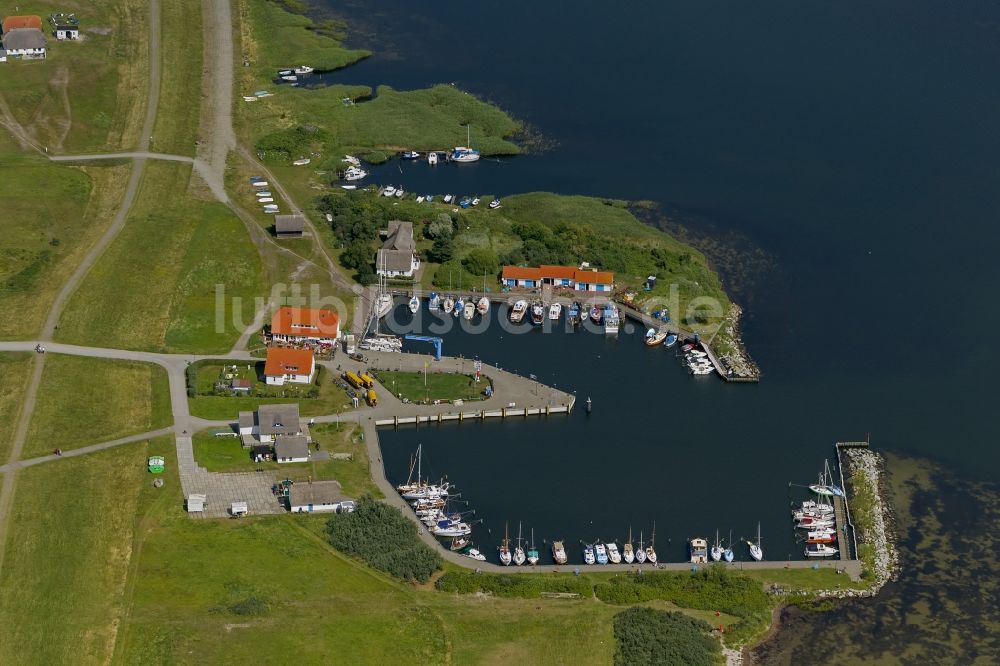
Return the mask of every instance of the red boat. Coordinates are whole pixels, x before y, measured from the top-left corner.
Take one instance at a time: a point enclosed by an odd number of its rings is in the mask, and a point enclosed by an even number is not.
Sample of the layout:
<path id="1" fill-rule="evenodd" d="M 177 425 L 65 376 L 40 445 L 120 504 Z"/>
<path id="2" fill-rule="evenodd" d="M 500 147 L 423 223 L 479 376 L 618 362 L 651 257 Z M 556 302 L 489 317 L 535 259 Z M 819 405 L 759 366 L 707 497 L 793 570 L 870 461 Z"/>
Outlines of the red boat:
<path id="1" fill-rule="evenodd" d="M 806 541 L 807 544 L 830 544 L 836 541 L 836 534 L 824 534 L 810 533 Z"/>

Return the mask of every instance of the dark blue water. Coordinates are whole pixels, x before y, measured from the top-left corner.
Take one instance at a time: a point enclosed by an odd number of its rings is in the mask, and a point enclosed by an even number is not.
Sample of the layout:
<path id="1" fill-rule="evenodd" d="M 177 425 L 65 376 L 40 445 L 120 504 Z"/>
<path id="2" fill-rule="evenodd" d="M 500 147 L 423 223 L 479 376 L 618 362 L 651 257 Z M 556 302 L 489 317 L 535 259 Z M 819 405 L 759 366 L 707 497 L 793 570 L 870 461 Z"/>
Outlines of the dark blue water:
<path id="1" fill-rule="evenodd" d="M 384 433 L 383 441 L 391 472 L 396 474 L 418 442 L 424 442 L 430 464 L 460 484 L 494 534 L 504 521 L 523 519 L 547 538 L 608 538 L 657 520 L 657 544 L 667 559 L 680 559 L 684 538 L 730 527 L 745 536 L 762 520 L 767 557 L 785 557 L 792 545 L 785 514 L 789 480 L 808 482 L 833 441 L 871 436 L 876 446 L 939 459 L 969 478 L 994 478 L 1000 455 L 995 439 L 993 379 L 1000 369 L 993 336 L 1000 323 L 996 301 L 1000 162 L 1000 4 L 980 0 L 958 3 L 923 0 L 860 2 L 546 2 L 466 3 L 451 0 L 415 5 L 399 0 L 375 0 L 336 8 L 351 21 L 353 40 L 377 52 L 374 58 L 331 77 L 347 82 L 410 88 L 449 81 L 494 101 L 557 143 L 547 153 L 459 167 L 392 163 L 376 170 L 376 178 L 420 192 L 497 193 L 542 190 L 658 201 L 720 233 L 737 233 L 773 259 L 777 269 L 747 282 L 718 264 L 747 308 L 744 337 L 765 378 L 755 387 L 690 380 L 665 353 L 647 351 L 633 335 L 612 342 L 593 336 L 447 336 L 446 353 L 475 353 L 595 397 L 595 414 L 556 419 Z"/>

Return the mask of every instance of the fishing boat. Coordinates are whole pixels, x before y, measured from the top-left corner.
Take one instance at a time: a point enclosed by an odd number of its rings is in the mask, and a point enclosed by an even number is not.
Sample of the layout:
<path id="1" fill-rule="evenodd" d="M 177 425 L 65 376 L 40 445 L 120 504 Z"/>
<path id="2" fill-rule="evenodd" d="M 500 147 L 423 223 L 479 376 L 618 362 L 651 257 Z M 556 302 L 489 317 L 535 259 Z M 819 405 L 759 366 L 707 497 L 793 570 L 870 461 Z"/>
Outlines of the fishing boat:
<path id="1" fill-rule="evenodd" d="M 723 553 L 723 549 L 720 543 L 719 536 L 719 532 L 717 528 L 716 538 L 714 543 L 711 548 L 710 553 L 711 559 L 716 562 L 721 560 Z"/>
<path id="2" fill-rule="evenodd" d="M 314 68 L 306 65 L 301 65 L 293 69 L 294 73 L 301 75 L 309 74 L 314 72 Z"/>
<path id="3" fill-rule="evenodd" d="M 455 307 L 455 301 L 449 296 L 444 299 L 442 308 L 446 314 L 451 314 Z"/>
<path id="4" fill-rule="evenodd" d="M 838 549 L 826 544 L 807 544 L 803 554 L 807 557 L 828 557 L 837 555 L 839 553 Z"/>
<path id="5" fill-rule="evenodd" d="M 420 153 L 416 151 L 408 150 L 401 153 L 401 158 L 405 160 L 414 160 L 420 158 Z"/>
<path id="6" fill-rule="evenodd" d="M 522 540 L 521 536 L 522 532 L 522 526 L 520 522 L 519 523 L 518 536 L 516 542 L 516 544 L 513 555 L 513 563 L 518 566 L 522 566 L 526 561 L 526 554 L 524 549 L 522 546 Z"/>
<path id="7" fill-rule="evenodd" d="M 557 321 L 560 319 L 562 312 L 562 305 L 557 302 L 551 304 L 549 308 L 548 317 L 550 320 Z"/>
<path id="8" fill-rule="evenodd" d="M 671 333 L 666 336 L 664 343 L 665 347 L 669 348 L 674 346 L 678 339 L 677 335 Z"/>
<path id="9" fill-rule="evenodd" d="M 383 196 L 387 197 L 391 197 L 395 195 L 396 190 L 394 186 L 389 185 L 384 188 L 382 192 Z"/>
<path id="10" fill-rule="evenodd" d="M 509 315 L 510 321 L 514 323 L 520 323 L 523 319 L 528 307 L 527 300 L 521 299 L 514 303 Z"/>
<path id="11" fill-rule="evenodd" d="M 512 557 L 509 545 L 509 540 L 507 526 L 505 522 L 505 536 L 499 548 L 499 558 L 502 565 L 509 566 L 512 562 Z"/>
<path id="12" fill-rule="evenodd" d="M 410 312 L 416 314 L 420 307 L 420 301 L 416 296 L 412 296 L 408 303 L 408 308 Z"/>
<path id="13" fill-rule="evenodd" d="M 616 564 L 621 563 L 622 557 L 617 545 L 614 541 L 607 543 L 606 545 L 608 557 L 611 563 Z"/>
<path id="14" fill-rule="evenodd" d="M 594 547 L 594 551 L 597 563 L 602 565 L 606 565 L 609 561 L 607 552 L 606 547 L 603 543 L 597 542 Z"/>
<path id="15" fill-rule="evenodd" d="M 393 304 L 392 296 L 389 294 L 384 292 L 379 295 L 376 304 L 376 309 L 378 318 L 381 318 L 385 316 L 392 310 Z"/>
<path id="16" fill-rule="evenodd" d="M 453 149 L 450 158 L 452 161 L 460 163 L 470 163 L 480 160 L 480 151 L 464 146 L 460 146 Z M 467 124 L 467 143 L 471 146 L 471 124 Z"/>
<path id="17" fill-rule="evenodd" d="M 427 161 L 429 165 L 436 165 L 438 162 L 438 153 L 434 151 L 430 151 L 427 155 Z"/>
<path id="18" fill-rule="evenodd" d="M 307 158 L 302 158 L 293 161 L 292 164 L 294 166 L 302 166 L 310 164 L 311 159 Z"/>
<path id="19" fill-rule="evenodd" d="M 531 323 L 534 325 L 541 325 L 544 320 L 544 315 L 545 311 L 543 305 L 539 302 L 535 302 L 531 308 Z"/>
<path id="20" fill-rule="evenodd" d="M 566 563 L 568 558 L 562 541 L 554 541 L 552 545 L 552 556 L 555 563 L 560 565 Z"/>
<path id="21" fill-rule="evenodd" d="M 474 316 L 476 309 L 476 307 L 471 301 L 464 304 L 463 312 L 463 316 L 465 320 L 471 320 Z"/>
<path id="22" fill-rule="evenodd" d="M 603 311 L 599 305 L 595 304 L 590 308 L 589 315 L 592 322 L 598 325 L 602 324 L 603 315 Z"/>
<path id="23" fill-rule="evenodd" d="M 530 547 L 527 551 L 527 562 L 531 565 L 536 565 L 539 560 L 539 552 L 536 548 L 534 538 L 533 527 L 531 533 L 531 540 Z"/>
<path id="24" fill-rule="evenodd" d="M 756 543 L 752 542 L 748 540 L 747 543 L 749 547 L 750 554 L 753 559 L 757 561 L 761 561 L 763 557 L 763 553 L 761 545 L 761 536 L 760 523 L 758 523 L 758 529 Z"/>
<path id="25" fill-rule="evenodd" d="M 474 548 L 470 548 L 462 554 L 474 560 L 479 561 L 485 561 L 487 557 L 478 550 L 479 549 Z"/>
<path id="26" fill-rule="evenodd" d="M 465 303 L 463 299 L 459 298 L 454 305 L 454 311 L 453 313 L 456 318 L 462 316 L 465 307 Z"/>
<path id="27" fill-rule="evenodd" d="M 703 564 L 709 562 L 708 543 L 706 539 L 699 537 L 689 539 L 689 548 L 690 562 L 694 564 Z"/>
<path id="28" fill-rule="evenodd" d="M 650 327 L 646 333 L 645 338 L 645 345 L 651 347 L 657 346 L 663 343 L 667 335 L 666 331 L 658 331 Z"/>
<path id="29" fill-rule="evenodd" d="M 431 292 L 428 302 L 428 308 L 432 311 L 436 311 L 440 309 L 441 304 L 441 300 L 439 295 L 435 292 Z"/>
<path id="30" fill-rule="evenodd" d="M 488 297 L 484 296 L 478 300 L 476 307 L 477 312 L 482 316 L 485 316 L 488 312 L 490 308 L 490 301 Z"/>
<path id="31" fill-rule="evenodd" d="M 489 203 L 488 207 L 493 210 L 497 209 L 501 207 L 501 202 L 499 198 L 495 198 Z"/>
<path id="32" fill-rule="evenodd" d="M 623 544 L 622 551 L 623 559 L 627 564 L 631 564 L 635 558 L 635 554 L 633 550 L 632 539 L 632 531 L 630 527 L 628 540 Z"/>
<path id="33" fill-rule="evenodd" d="M 655 564 L 657 563 L 657 555 L 655 549 L 655 522 L 654 522 L 652 535 L 650 545 L 646 547 L 646 558 L 650 563 Z"/>
<path id="34" fill-rule="evenodd" d="M 734 558 L 734 552 L 731 545 L 732 543 L 732 531 L 730 530 L 729 538 L 727 544 L 723 553 L 723 559 L 727 562 L 733 562 Z"/>
<path id="35" fill-rule="evenodd" d="M 589 544 L 585 544 L 583 549 L 583 553 L 584 563 L 588 565 L 593 565 L 596 561 L 594 547 Z"/>
<path id="36" fill-rule="evenodd" d="M 640 564 L 645 563 L 647 557 L 645 549 L 643 545 L 643 535 L 640 531 L 640 539 L 638 543 L 638 547 L 635 552 L 635 560 Z"/>

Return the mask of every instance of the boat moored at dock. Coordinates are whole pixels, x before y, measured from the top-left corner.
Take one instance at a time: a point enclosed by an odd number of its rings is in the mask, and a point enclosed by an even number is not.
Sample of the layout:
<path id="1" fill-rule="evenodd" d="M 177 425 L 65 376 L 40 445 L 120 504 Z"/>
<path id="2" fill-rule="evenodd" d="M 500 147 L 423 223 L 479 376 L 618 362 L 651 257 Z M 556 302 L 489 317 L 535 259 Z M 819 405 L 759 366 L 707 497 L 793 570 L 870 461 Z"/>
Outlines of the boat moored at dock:
<path id="1" fill-rule="evenodd" d="M 511 322 L 516 323 L 521 323 L 523 320 L 528 308 L 528 304 L 526 300 L 520 299 L 516 301 L 511 309 L 509 317 Z"/>

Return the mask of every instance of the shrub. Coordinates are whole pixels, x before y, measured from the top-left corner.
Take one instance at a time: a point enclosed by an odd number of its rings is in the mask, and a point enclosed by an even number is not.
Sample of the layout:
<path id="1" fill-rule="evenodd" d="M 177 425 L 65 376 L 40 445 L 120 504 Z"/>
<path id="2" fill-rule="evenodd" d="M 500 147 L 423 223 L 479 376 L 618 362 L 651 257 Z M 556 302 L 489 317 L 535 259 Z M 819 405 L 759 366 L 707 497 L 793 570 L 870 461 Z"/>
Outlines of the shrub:
<path id="1" fill-rule="evenodd" d="M 441 566 L 441 557 L 420 540 L 415 524 L 394 507 L 377 501 L 369 495 L 360 499 L 354 512 L 333 517 L 328 523 L 327 530 L 330 544 L 341 551 L 358 557 L 374 568 L 404 580 L 426 582 Z"/>
<path id="2" fill-rule="evenodd" d="M 436 583 L 437 589 L 446 592 L 466 594 L 479 593 L 489 593 L 499 597 L 516 598 L 538 598 L 544 593 L 568 593 L 577 594 L 583 597 L 590 597 L 594 594 L 591 585 L 585 578 L 569 575 L 479 574 L 463 571 L 452 571 L 443 575 Z"/>
<path id="3" fill-rule="evenodd" d="M 614 660 L 615 666 L 633 666 L 637 664 L 656 664 L 666 666 L 711 666 L 721 661 L 721 645 L 710 635 L 711 625 L 677 612 L 665 611 L 636 606 L 616 615 L 614 621 L 614 632 L 617 645 Z"/>
<path id="4" fill-rule="evenodd" d="M 499 270 L 498 259 L 496 253 L 485 249 L 474 249 L 463 259 L 462 264 L 466 271 L 474 275 L 495 275 Z"/>
<path id="5" fill-rule="evenodd" d="M 229 609 L 233 614 L 243 616 L 259 616 L 266 615 L 270 608 L 269 602 L 264 598 L 257 596 L 250 596 L 231 605 Z"/>

